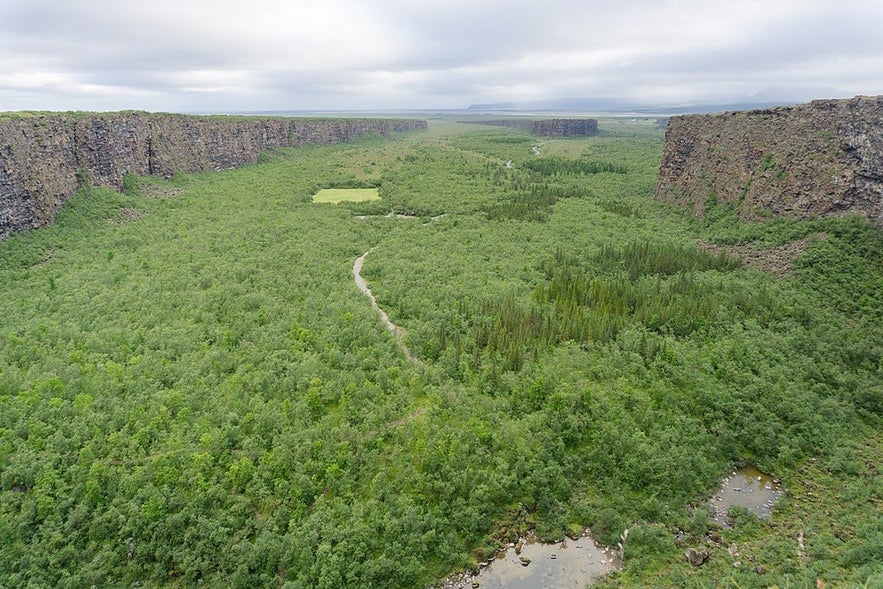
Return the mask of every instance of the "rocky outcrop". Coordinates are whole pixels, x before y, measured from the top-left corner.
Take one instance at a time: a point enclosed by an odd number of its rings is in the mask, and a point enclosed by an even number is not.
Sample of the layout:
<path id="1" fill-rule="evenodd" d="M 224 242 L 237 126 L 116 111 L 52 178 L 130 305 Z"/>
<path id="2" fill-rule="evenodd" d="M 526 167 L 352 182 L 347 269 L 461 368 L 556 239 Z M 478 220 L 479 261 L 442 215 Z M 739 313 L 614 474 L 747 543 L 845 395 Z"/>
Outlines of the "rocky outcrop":
<path id="1" fill-rule="evenodd" d="M 106 114 L 64 113 L 0 118 L 0 240 L 13 233 L 50 224 L 63 203 L 74 195 L 79 187 L 88 184 L 121 189 L 124 174 L 169 176 L 177 172 L 189 173 L 225 169 L 256 161 L 259 153 L 272 148 L 311 144 L 329 144 L 349 141 L 367 133 L 385 134 L 426 127 L 426 121 L 407 119 L 307 119 L 303 118 L 212 117 L 126 112 Z"/>
<path id="2" fill-rule="evenodd" d="M 469 121 L 463 121 L 468 123 L 516 128 L 523 128 L 529 130 L 532 134 L 543 137 L 590 136 L 598 133 L 597 119 L 541 119 L 537 120 L 527 119 L 502 119 L 496 119 Z"/>
<path id="3" fill-rule="evenodd" d="M 771 213 L 799 217 L 851 214 L 862 214 L 883 229 L 883 96 L 836 100 L 820 100 L 798 106 L 711 115 L 692 115 L 672 117 L 667 128 L 655 198 L 683 205 L 700 217 L 709 203 L 736 203 L 742 219 L 751 219 Z"/>
<path id="4" fill-rule="evenodd" d="M 703 549 L 695 549 L 691 547 L 686 550 L 684 554 L 687 561 L 692 565 L 698 567 L 704 564 L 708 560 L 709 554 L 707 550 Z"/>

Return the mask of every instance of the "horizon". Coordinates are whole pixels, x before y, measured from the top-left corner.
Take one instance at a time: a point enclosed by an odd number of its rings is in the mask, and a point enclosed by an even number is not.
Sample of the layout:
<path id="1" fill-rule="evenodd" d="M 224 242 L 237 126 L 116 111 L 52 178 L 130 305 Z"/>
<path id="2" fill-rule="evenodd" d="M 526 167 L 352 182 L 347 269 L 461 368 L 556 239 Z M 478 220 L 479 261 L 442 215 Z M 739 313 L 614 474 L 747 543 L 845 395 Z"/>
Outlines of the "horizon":
<path id="1" fill-rule="evenodd" d="M 546 102 L 473 104 L 463 107 L 441 108 L 393 108 L 287 109 L 250 110 L 246 109 L 216 110 L 151 110 L 136 108 L 125 108 L 106 110 L 58 110 L 24 109 L 9 111 L 0 110 L 0 114 L 53 114 L 74 113 L 115 114 L 129 112 L 142 112 L 148 114 L 176 114 L 190 116 L 271 116 L 287 117 L 310 116 L 373 116 L 410 115 L 506 116 L 547 118 L 551 117 L 650 118 L 697 114 L 712 114 L 733 111 L 745 111 L 798 106 L 821 100 L 846 100 L 871 96 L 858 94 L 854 96 L 834 97 L 817 97 L 802 101 L 785 100 L 775 101 L 744 101 L 727 103 L 701 102 L 678 105 L 656 104 L 643 104 L 612 101 L 601 106 L 587 107 L 561 107 L 562 103 L 587 102 L 596 103 L 590 99 L 552 99 Z"/>

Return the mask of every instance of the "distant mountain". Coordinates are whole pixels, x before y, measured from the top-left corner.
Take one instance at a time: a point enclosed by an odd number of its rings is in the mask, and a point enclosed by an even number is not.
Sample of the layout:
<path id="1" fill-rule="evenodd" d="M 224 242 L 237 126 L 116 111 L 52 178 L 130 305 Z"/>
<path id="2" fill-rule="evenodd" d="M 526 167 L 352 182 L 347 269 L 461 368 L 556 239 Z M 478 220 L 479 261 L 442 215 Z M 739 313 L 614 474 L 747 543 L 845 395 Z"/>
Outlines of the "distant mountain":
<path id="1" fill-rule="evenodd" d="M 832 87 L 810 86 L 772 86 L 763 89 L 751 96 L 751 101 L 766 102 L 780 102 L 805 103 L 818 98 L 834 99 L 839 98 L 843 99 L 855 96 L 856 92 L 848 92 Z"/>

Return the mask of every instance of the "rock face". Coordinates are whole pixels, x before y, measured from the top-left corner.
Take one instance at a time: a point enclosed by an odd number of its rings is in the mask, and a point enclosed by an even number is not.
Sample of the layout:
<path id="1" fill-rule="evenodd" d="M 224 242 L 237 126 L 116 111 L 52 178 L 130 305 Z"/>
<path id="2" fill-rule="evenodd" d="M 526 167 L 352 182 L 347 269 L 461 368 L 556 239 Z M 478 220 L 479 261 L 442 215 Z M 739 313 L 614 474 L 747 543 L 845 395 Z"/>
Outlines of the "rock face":
<path id="1" fill-rule="evenodd" d="M 883 96 L 836 100 L 821 100 L 798 106 L 711 115 L 692 115 L 672 117 L 667 128 L 655 198 L 683 205 L 700 217 L 709 202 L 736 203 L 742 219 L 751 219 L 771 213 L 799 217 L 845 214 L 862 214 L 883 229 Z"/>
<path id="2" fill-rule="evenodd" d="M 598 130 L 597 121 L 594 119 L 545 119 L 533 121 L 531 129 L 532 133 L 539 136 L 548 137 L 588 136 L 597 134 Z"/>
<path id="3" fill-rule="evenodd" d="M 492 119 L 476 121 L 464 121 L 469 123 L 527 129 L 534 135 L 545 137 L 590 136 L 597 134 L 598 130 L 597 120 L 593 119 L 542 119 L 538 120 L 524 119 Z"/>
<path id="4" fill-rule="evenodd" d="M 177 172 L 189 173 L 232 168 L 242 164 L 256 161 L 259 153 L 267 149 L 308 144 L 329 144 L 350 141 L 366 133 L 388 134 L 427 126 L 426 121 L 407 119 L 327 119 L 212 117 L 127 112 L 107 114 L 63 113 L 0 119 L 0 240 L 13 233 L 50 224 L 63 203 L 74 195 L 79 187 L 89 184 L 121 189 L 124 174 L 170 176 Z"/>

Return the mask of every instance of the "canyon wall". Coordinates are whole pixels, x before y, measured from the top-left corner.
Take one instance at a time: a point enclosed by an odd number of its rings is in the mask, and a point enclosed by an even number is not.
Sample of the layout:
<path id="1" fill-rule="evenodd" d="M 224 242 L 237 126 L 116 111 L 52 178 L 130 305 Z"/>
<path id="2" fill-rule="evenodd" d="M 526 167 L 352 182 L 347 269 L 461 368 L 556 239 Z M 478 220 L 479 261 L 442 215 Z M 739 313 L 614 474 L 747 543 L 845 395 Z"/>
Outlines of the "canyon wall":
<path id="1" fill-rule="evenodd" d="M 256 161 L 259 153 L 268 149 L 309 144 L 331 144 L 349 141 L 367 133 L 386 134 L 427 127 L 426 121 L 411 119 L 378 119 L 356 118 L 328 119 L 197 116 L 125 112 L 105 114 L 64 113 L 28 116 L 13 115 L 0 118 L 0 240 L 20 231 L 51 224 L 59 208 L 82 186 L 88 184 L 121 189 L 124 174 L 169 176 L 177 172 L 190 173 L 226 169 Z"/>
<path id="2" fill-rule="evenodd" d="M 883 96 L 836 100 L 819 100 L 803 105 L 763 110 L 706 115 L 674 116 L 668 125 L 655 198 L 679 204 L 701 217 L 708 203 L 735 203 L 742 218 L 747 220 L 770 214 L 800 217 L 851 214 L 862 214 L 883 229 Z"/>
<path id="3" fill-rule="evenodd" d="M 536 120 L 515 118 L 509 119 L 501 118 L 497 119 L 466 121 L 466 123 L 527 129 L 534 135 L 546 137 L 590 136 L 598 133 L 598 121 L 594 119 L 540 119 Z"/>

